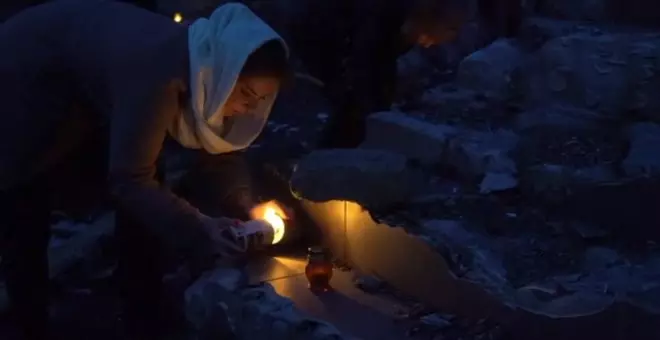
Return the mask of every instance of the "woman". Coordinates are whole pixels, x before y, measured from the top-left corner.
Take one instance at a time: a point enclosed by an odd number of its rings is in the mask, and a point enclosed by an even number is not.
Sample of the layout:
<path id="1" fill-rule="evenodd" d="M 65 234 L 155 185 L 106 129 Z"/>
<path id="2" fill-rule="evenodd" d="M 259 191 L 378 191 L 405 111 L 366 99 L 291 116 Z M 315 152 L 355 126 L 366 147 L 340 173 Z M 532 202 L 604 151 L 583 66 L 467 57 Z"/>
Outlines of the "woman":
<path id="1" fill-rule="evenodd" d="M 70 155 L 91 137 L 99 137 L 99 127 L 107 127 L 107 170 L 109 188 L 117 208 L 117 234 L 120 244 L 120 273 L 128 303 L 127 318 L 142 340 L 156 336 L 151 330 L 158 329 L 156 315 L 161 274 L 157 249 L 174 250 L 201 268 L 212 258 L 219 230 L 227 224 L 228 209 L 218 213 L 217 207 L 230 205 L 234 215 L 243 216 L 251 207 L 248 177 L 235 153 L 247 148 L 261 132 L 279 88 L 280 81 L 288 73 L 287 47 L 279 36 L 243 5 L 233 4 L 220 7 L 207 19 L 198 19 L 188 29 L 167 18 L 121 2 L 80 0 L 48 3 L 25 10 L 0 26 L 0 72 L 3 78 L 0 94 L 2 122 L 0 126 L 0 229 L 3 235 L 3 259 L 12 309 L 27 339 L 44 338 L 47 319 L 47 247 L 49 235 L 49 196 L 70 189 L 61 185 L 58 169 L 69 165 Z M 168 135 L 185 147 L 200 150 L 200 160 L 190 174 L 193 178 L 183 182 L 203 185 L 185 191 L 198 197 L 198 203 L 214 200 L 204 212 L 163 187 L 156 179 L 157 162 L 164 141 Z M 75 155 L 78 160 L 93 159 L 101 150 Z"/>

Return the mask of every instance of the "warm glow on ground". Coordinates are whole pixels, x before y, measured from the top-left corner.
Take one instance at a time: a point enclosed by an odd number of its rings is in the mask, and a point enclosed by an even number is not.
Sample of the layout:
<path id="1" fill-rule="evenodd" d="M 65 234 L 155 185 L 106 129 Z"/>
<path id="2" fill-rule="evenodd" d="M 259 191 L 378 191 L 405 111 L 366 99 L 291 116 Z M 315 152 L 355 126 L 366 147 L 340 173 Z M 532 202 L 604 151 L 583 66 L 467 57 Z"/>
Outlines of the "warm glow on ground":
<path id="1" fill-rule="evenodd" d="M 183 18 L 181 14 L 179 13 L 175 13 L 173 17 L 173 20 L 177 23 L 181 23 L 183 20 Z"/>
<path id="2" fill-rule="evenodd" d="M 288 217 L 285 212 L 276 201 L 271 201 L 257 205 L 250 213 L 252 219 L 259 219 L 267 221 L 273 229 L 274 232 L 272 244 L 277 244 L 284 238 L 285 230 L 285 224 L 284 220 Z"/>

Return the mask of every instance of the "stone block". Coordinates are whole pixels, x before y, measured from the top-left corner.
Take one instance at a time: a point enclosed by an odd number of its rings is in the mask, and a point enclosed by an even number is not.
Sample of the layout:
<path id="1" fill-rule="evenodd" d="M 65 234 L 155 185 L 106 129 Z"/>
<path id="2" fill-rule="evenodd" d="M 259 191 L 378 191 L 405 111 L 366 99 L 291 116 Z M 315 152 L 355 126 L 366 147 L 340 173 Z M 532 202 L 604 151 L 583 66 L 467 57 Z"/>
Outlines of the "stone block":
<path id="1" fill-rule="evenodd" d="M 526 61 L 514 78 L 515 91 L 521 96 L 526 107 L 540 107 L 560 103 L 588 109 L 600 115 L 602 119 L 623 119 L 628 111 L 657 121 L 660 110 L 660 99 L 656 94 L 660 89 L 660 77 L 654 76 L 660 68 L 660 36 L 652 34 L 607 34 L 591 32 L 581 32 L 549 41 Z"/>
<path id="2" fill-rule="evenodd" d="M 484 132 L 468 130 L 464 130 L 450 141 L 449 150 L 449 159 L 448 163 L 454 167 L 464 176 L 481 178 L 487 173 L 517 174 L 516 163 L 508 156 L 516 146 L 518 142 L 518 136 L 513 132 L 504 130 L 500 130 L 493 132 Z"/>
<path id="3" fill-rule="evenodd" d="M 528 48 L 533 49 L 539 48 L 548 41 L 564 36 L 580 32 L 602 32 L 599 28 L 576 21 L 554 19 L 545 17 L 529 17 L 522 21 L 519 37 L 518 37 L 523 45 Z"/>
<path id="4" fill-rule="evenodd" d="M 536 9 L 538 15 L 549 16 L 556 18 L 609 24 L 613 22 L 643 26 L 651 25 L 656 27 L 660 18 L 660 5 L 655 2 L 650 2 L 646 0 L 536 0 Z"/>
<path id="5" fill-rule="evenodd" d="M 377 150 L 354 149 L 348 150 L 325 150 L 312 152 L 298 163 L 291 179 L 291 189 L 298 197 L 319 202 L 339 199 L 353 201 L 368 206 L 385 206 L 393 203 L 404 202 L 418 190 L 423 178 L 421 173 L 410 167 L 405 156 L 385 151 Z"/>
<path id="6" fill-rule="evenodd" d="M 63 238 L 52 237 L 49 248 L 49 275 L 51 279 L 60 279 L 75 267 L 79 267 L 85 270 L 98 270 L 94 266 L 100 262 L 107 261 L 107 254 L 103 254 L 104 246 L 108 244 L 113 235 L 115 223 L 114 214 L 106 214 L 89 224 L 80 223 L 76 224 L 70 221 L 64 221 L 59 225 L 52 227 L 56 230 L 60 230 L 54 234 L 64 235 L 65 224 L 69 234 L 67 238 Z"/>
<path id="7" fill-rule="evenodd" d="M 186 306 L 186 317 L 193 328 L 202 339 L 214 339 L 226 337 L 231 335 L 238 339 L 250 340 L 255 339 L 303 339 L 316 340 L 335 339 L 339 340 L 351 338 L 341 333 L 334 325 L 308 316 L 297 309 L 292 301 L 277 294 L 270 284 L 248 285 L 247 277 L 243 271 L 230 268 L 218 268 L 205 274 L 189 287 L 185 292 Z"/>
<path id="8" fill-rule="evenodd" d="M 627 175 L 632 177 L 647 176 L 656 176 L 660 175 L 660 153 L 657 146 L 660 145 L 660 125 L 648 123 L 637 123 L 628 128 L 627 132 L 630 143 L 629 151 L 627 157 L 623 160 L 622 165 L 624 171 Z"/>
<path id="9" fill-rule="evenodd" d="M 523 59 L 524 55 L 522 51 L 512 40 L 506 39 L 501 39 L 494 42 L 488 46 L 473 53 L 465 58 L 459 65 L 457 76 L 457 82 L 460 86 L 480 92 L 490 96 L 497 97 L 506 98 L 510 93 L 511 74 L 520 64 Z"/>
<path id="10" fill-rule="evenodd" d="M 449 126 L 432 124 L 399 112 L 381 112 L 370 115 L 367 121 L 367 134 L 364 142 L 360 147 L 366 149 L 386 150 L 401 154 L 411 159 L 418 160 L 425 164 L 436 164 L 441 162 L 450 138 L 455 135 L 456 129 Z"/>
<path id="11" fill-rule="evenodd" d="M 536 129 L 543 129 L 554 130 L 558 129 L 569 130 L 575 130 L 594 129 L 599 127 L 599 123 L 603 122 L 600 115 L 598 113 L 585 109 L 562 105 L 550 105 L 532 109 L 521 113 L 515 120 L 514 125 L 516 130 L 521 131 Z"/>

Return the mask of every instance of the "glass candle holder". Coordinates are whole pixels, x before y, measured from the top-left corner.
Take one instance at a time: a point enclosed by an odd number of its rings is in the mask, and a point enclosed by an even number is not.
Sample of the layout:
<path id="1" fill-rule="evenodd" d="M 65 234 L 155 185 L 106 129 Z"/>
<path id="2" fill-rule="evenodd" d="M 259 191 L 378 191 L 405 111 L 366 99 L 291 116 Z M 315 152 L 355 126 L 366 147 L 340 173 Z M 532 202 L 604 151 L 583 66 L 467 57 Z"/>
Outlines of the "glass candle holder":
<path id="1" fill-rule="evenodd" d="M 305 274 L 309 283 L 309 289 L 315 292 L 326 292 L 331 290 L 330 281 L 333 275 L 333 266 L 329 252 L 325 249 L 321 247 L 312 247 L 308 249 L 308 263 L 305 269 Z"/>

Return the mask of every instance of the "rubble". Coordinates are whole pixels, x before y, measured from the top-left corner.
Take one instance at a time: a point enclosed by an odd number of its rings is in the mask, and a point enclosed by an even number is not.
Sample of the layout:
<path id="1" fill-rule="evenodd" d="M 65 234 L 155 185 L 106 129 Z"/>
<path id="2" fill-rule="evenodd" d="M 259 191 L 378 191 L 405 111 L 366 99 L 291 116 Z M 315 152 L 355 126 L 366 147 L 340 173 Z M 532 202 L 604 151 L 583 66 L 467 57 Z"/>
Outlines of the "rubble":
<path id="1" fill-rule="evenodd" d="M 368 117 L 366 140 L 359 148 L 387 150 L 401 154 L 409 158 L 418 160 L 425 164 L 436 164 L 441 162 L 450 138 L 457 132 L 450 126 L 430 124 L 402 113 L 394 112 L 383 112 L 373 114 Z"/>
<path id="2" fill-rule="evenodd" d="M 552 19 L 546 17 L 532 16 L 525 19 L 522 23 L 519 39 L 522 45 L 533 50 L 539 48 L 548 41 L 564 36 L 580 32 L 588 32 L 599 33 L 604 31 L 601 28 L 578 21 Z"/>
<path id="3" fill-rule="evenodd" d="M 521 178 L 523 191 L 530 195 L 539 197 L 543 197 L 554 192 L 563 192 L 577 186 L 605 184 L 616 181 L 618 178 L 613 167 L 605 165 L 600 165 L 583 168 L 576 168 L 555 164 L 542 164 L 530 167 L 525 170 Z"/>
<path id="4" fill-rule="evenodd" d="M 481 92 L 488 96 L 499 97 L 506 97 L 510 93 L 509 88 L 511 80 L 510 76 L 514 69 L 520 64 L 523 59 L 524 54 L 513 40 L 505 39 L 499 39 L 488 46 L 473 53 L 467 57 L 460 63 L 457 74 L 457 84 L 463 87 Z"/>
<path id="5" fill-rule="evenodd" d="M 349 339 L 353 338 L 343 334 L 333 326 L 323 321 L 308 317 L 295 308 L 292 301 L 278 295 L 270 285 L 266 283 L 254 286 L 247 284 L 247 279 L 241 270 L 226 268 L 218 268 L 206 274 L 190 286 L 185 292 L 186 306 L 186 316 L 191 324 L 200 334 L 204 339 L 223 338 L 222 335 L 232 335 L 239 339 L 322 339 L 326 340 Z"/>
<path id="6" fill-rule="evenodd" d="M 525 111 L 517 116 L 514 124 L 516 131 L 524 131 L 542 129 L 551 129 L 555 131 L 558 129 L 565 129 L 578 131 L 591 130 L 604 126 L 607 121 L 602 121 L 597 113 L 581 108 L 563 105 L 554 104 L 540 107 Z"/>
<path id="7" fill-rule="evenodd" d="M 375 277 L 371 276 L 367 276 L 363 275 L 364 276 L 357 277 L 354 281 L 355 286 L 364 291 L 368 293 L 374 293 L 379 291 L 383 289 L 385 285 L 383 281 Z"/>
<path id="8" fill-rule="evenodd" d="M 536 5 L 534 9 L 537 14 L 558 18 L 581 21 L 604 23 L 634 24 L 642 26 L 657 26 L 658 20 L 660 16 L 656 3 L 639 0 L 630 0 L 626 1 L 618 0 L 556 0 L 552 1 L 536 0 L 531 3 Z"/>
<path id="9" fill-rule="evenodd" d="M 476 91 L 459 87 L 452 83 L 448 83 L 428 89 L 422 95 L 419 102 L 414 105 L 418 108 L 408 114 L 434 124 L 444 124 L 479 130 L 489 130 L 508 126 L 511 119 L 511 107 L 508 107 L 506 102 L 500 99 L 486 96 Z"/>
<path id="10" fill-rule="evenodd" d="M 558 272 L 520 285 L 511 280 L 514 273 L 506 269 L 516 265 L 511 263 L 521 261 L 514 258 L 525 255 L 525 247 L 519 247 L 527 241 L 523 238 L 515 240 L 509 238 L 500 240 L 486 237 L 475 231 L 471 231 L 469 226 L 458 221 L 438 220 L 426 221 L 423 232 L 431 237 L 433 246 L 450 259 L 461 262 L 452 264 L 452 268 L 461 268 L 461 272 L 455 274 L 462 279 L 477 283 L 507 305 L 554 318 L 575 317 L 599 313 L 612 306 L 614 302 L 631 302 L 631 297 L 656 292 L 659 285 L 653 284 L 651 278 L 660 276 L 660 254 L 654 254 L 646 261 L 633 262 L 609 248 L 595 247 L 584 250 L 582 264 L 577 263 L 574 267 L 564 267 L 564 272 Z M 658 299 L 645 302 L 645 308 L 651 313 L 658 313 Z M 505 248 L 518 244 L 514 257 L 501 253 Z M 635 300 L 634 304 L 639 304 L 640 300 Z"/>
<path id="11" fill-rule="evenodd" d="M 526 60 L 518 71 L 514 81 L 515 87 L 523 97 L 525 106 L 533 108 L 560 103 L 591 110 L 599 114 L 602 119 L 620 119 L 627 118 L 626 113 L 633 111 L 637 115 L 654 119 L 660 107 L 660 100 L 652 94 L 660 87 L 658 77 L 654 77 L 660 61 L 659 36 L 654 34 L 624 34 L 577 33 L 551 40 Z"/>
<path id="12" fill-rule="evenodd" d="M 91 224 L 81 224 L 75 225 L 68 221 L 64 221 L 57 225 L 53 226 L 54 232 L 54 236 L 51 240 L 49 250 L 49 274 L 52 279 L 59 279 L 69 271 L 78 266 L 89 274 L 93 271 L 98 270 L 98 265 L 105 260 L 106 262 L 108 255 L 103 253 L 104 245 L 108 245 L 109 241 L 114 231 L 114 214 L 110 213 L 100 217 Z M 68 237 L 57 237 L 58 233 L 61 236 L 64 230 Z"/>
<path id="13" fill-rule="evenodd" d="M 492 132 L 484 132 L 468 130 L 463 130 L 454 138 L 450 141 L 448 163 L 454 167 L 463 175 L 469 177 L 471 176 L 479 178 L 488 173 L 492 173 L 514 175 L 518 172 L 515 162 L 510 156 L 517 145 L 519 139 L 517 135 L 511 131 L 504 130 L 500 130 Z"/>
<path id="14" fill-rule="evenodd" d="M 660 142 L 660 125 L 649 123 L 639 123 L 631 125 L 627 130 L 627 134 L 630 141 L 630 145 L 628 155 L 623 161 L 622 166 L 624 171 L 627 175 L 632 177 L 660 175 L 660 154 L 658 151 L 658 146 Z"/>
<path id="15" fill-rule="evenodd" d="M 518 180 L 510 173 L 506 173 L 488 172 L 484 177 L 479 186 L 480 193 L 485 194 L 498 191 L 502 191 L 515 188 L 518 186 Z"/>
<path id="16" fill-rule="evenodd" d="M 330 150 L 314 151 L 302 159 L 297 165 L 291 179 L 291 188 L 295 195 L 313 201 L 326 201 L 336 199 L 358 202 L 367 206 L 386 206 L 391 204 L 405 201 L 418 191 L 423 182 L 422 173 L 411 167 L 404 156 L 390 152 L 377 150 L 353 149 L 355 150 Z"/>

